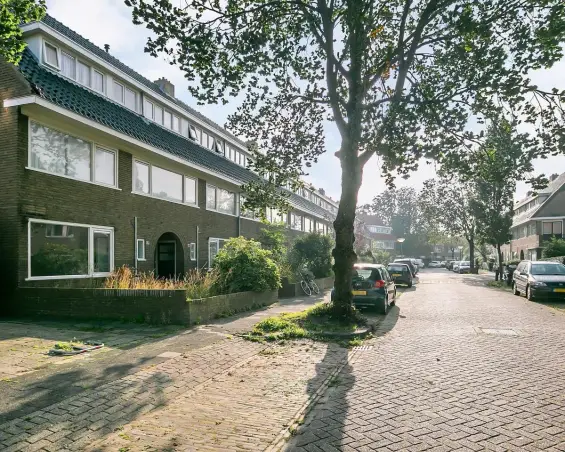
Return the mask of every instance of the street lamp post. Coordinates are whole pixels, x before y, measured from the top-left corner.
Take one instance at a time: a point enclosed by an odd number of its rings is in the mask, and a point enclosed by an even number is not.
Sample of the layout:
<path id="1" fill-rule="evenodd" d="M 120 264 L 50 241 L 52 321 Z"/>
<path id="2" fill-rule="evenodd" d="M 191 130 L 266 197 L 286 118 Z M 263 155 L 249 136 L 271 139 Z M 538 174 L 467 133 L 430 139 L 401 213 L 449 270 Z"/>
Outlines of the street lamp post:
<path id="1" fill-rule="evenodd" d="M 399 238 L 396 240 L 400 243 L 401 251 L 401 256 L 403 256 L 403 245 L 402 245 L 405 240 L 405 238 Z"/>

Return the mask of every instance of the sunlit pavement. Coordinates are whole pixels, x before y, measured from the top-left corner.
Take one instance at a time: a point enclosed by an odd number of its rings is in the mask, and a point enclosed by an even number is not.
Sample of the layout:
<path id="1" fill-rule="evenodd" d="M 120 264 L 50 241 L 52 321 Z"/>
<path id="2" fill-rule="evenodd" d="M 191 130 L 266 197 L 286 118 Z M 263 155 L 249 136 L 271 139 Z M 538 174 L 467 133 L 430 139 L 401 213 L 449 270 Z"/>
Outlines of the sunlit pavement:
<path id="1" fill-rule="evenodd" d="M 419 284 L 402 295 L 381 326 L 378 335 L 343 368 L 336 380 L 306 418 L 305 422 L 285 448 L 298 451 L 338 450 L 343 451 L 456 451 L 565 451 L 565 315 L 553 309 L 485 286 L 489 276 L 455 274 L 443 269 L 421 271 Z"/>

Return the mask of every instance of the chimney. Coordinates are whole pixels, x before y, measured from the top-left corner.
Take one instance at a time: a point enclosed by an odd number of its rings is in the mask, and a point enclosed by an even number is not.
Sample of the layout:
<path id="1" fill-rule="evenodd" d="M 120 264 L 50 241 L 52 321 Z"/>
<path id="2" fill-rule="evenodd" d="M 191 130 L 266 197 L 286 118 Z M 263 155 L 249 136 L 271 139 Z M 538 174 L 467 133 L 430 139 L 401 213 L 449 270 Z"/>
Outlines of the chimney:
<path id="1" fill-rule="evenodd" d="M 108 44 L 104 44 L 104 48 L 107 53 L 109 53 L 110 47 L 110 45 Z"/>
<path id="2" fill-rule="evenodd" d="M 550 177 L 550 181 L 552 182 L 556 180 L 559 176 L 558 174 L 552 174 Z"/>
<path id="3" fill-rule="evenodd" d="M 159 86 L 162 91 L 172 97 L 176 96 L 175 95 L 175 88 L 173 84 L 165 78 L 161 76 L 161 78 L 155 81 L 155 83 Z"/>
<path id="4" fill-rule="evenodd" d="M 319 191 L 319 193 L 325 196 L 325 190 L 322 188 L 321 188 L 317 191 Z"/>

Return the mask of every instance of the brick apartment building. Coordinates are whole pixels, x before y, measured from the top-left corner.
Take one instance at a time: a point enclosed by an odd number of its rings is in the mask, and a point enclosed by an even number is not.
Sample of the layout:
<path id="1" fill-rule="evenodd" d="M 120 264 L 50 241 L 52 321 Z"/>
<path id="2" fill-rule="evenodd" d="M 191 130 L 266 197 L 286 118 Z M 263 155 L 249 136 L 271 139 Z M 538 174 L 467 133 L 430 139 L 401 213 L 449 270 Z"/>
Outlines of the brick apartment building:
<path id="1" fill-rule="evenodd" d="M 18 67 L 0 63 L 0 245 L 0 286 L 4 289 L 3 301 L 8 300 L 17 287 L 57 284 L 75 285 L 90 284 L 124 264 L 162 276 L 181 274 L 190 269 L 208 267 L 226 239 L 237 236 L 256 237 L 262 225 L 251 213 L 242 211 L 242 185 L 259 177 L 248 168 L 250 155 L 244 142 L 174 97 L 174 86 L 165 79 L 152 82 L 48 15 L 43 21 L 22 26 L 28 46 Z M 292 210 L 287 215 L 267 208 L 268 220 L 286 222 L 290 231 L 329 233 L 338 205 L 321 191 L 309 188 L 290 195 Z"/>
<path id="2" fill-rule="evenodd" d="M 512 239 L 510 243 L 502 247 L 503 256 L 505 260 L 518 259 L 527 259 L 536 260 L 541 258 L 544 244 L 554 236 L 563 239 L 563 232 L 565 216 L 565 172 L 564 174 L 551 176 L 551 181 L 547 188 L 535 194 L 531 193 L 524 199 L 516 203 L 514 209 L 515 213 L 512 228 Z"/>
<path id="3" fill-rule="evenodd" d="M 359 214 L 357 217 L 356 230 L 357 228 L 356 239 L 363 244 L 358 247 L 369 249 L 372 251 L 383 250 L 389 252 L 394 252 L 396 244 L 396 238 L 392 231 L 392 227 L 386 225 L 376 215 Z"/>

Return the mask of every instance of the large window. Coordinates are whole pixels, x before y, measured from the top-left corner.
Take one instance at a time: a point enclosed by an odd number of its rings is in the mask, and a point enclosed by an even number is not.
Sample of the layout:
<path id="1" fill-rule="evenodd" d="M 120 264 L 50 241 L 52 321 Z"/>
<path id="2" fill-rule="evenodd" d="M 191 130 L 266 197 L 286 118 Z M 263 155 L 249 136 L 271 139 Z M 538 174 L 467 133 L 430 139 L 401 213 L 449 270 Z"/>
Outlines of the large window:
<path id="1" fill-rule="evenodd" d="M 154 121 L 161 125 L 163 125 L 163 108 L 157 105 L 155 105 L 154 108 Z"/>
<path id="2" fill-rule="evenodd" d="M 173 128 L 172 127 L 172 115 L 170 112 L 166 111 L 164 113 L 164 126 L 169 129 Z"/>
<path id="3" fill-rule="evenodd" d="M 235 193 L 222 189 L 216 187 L 211 185 L 207 185 L 206 194 L 206 206 L 208 210 L 215 210 L 222 213 L 236 215 L 236 210 Z"/>
<path id="4" fill-rule="evenodd" d="M 211 268 L 215 258 L 221 248 L 223 248 L 225 241 L 224 239 L 214 238 L 210 238 L 209 241 L 209 260 L 208 264 L 209 268 Z"/>
<path id="5" fill-rule="evenodd" d="M 40 220 L 30 220 L 28 227 L 28 278 L 47 279 L 74 278 L 80 277 L 107 276 L 114 268 L 114 233 L 113 228 L 102 227 L 69 223 L 62 223 Z"/>
<path id="6" fill-rule="evenodd" d="M 177 201 L 183 201 L 183 179 L 182 175 L 154 166 L 152 166 L 151 177 L 151 186 L 153 195 L 162 198 Z"/>
<path id="7" fill-rule="evenodd" d="M 130 109 L 137 112 L 136 93 L 128 88 L 126 88 L 125 91 L 125 106 Z"/>
<path id="8" fill-rule="evenodd" d="M 197 205 L 197 178 L 186 177 L 181 174 L 139 161 L 134 160 L 134 168 L 133 191 L 176 202 L 182 202 L 193 205 Z"/>
<path id="9" fill-rule="evenodd" d="M 291 227 L 292 229 L 301 231 L 303 230 L 302 223 L 302 217 L 303 216 L 292 213 L 291 216 Z"/>
<path id="10" fill-rule="evenodd" d="M 546 235 L 561 235 L 563 231 L 562 225 L 563 225 L 562 221 L 555 221 L 553 222 L 543 222 L 543 234 Z"/>
<path id="11" fill-rule="evenodd" d="M 271 208 L 267 208 L 266 211 L 266 218 L 269 222 L 274 223 L 287 223 L 286 219 L 285 221 L 285 216 L 282 212 L 277 209 Z"/>
<path id="12" fill-rule="evenodd" d="M 113 84 L 113 96 L 112 96 L 114 100 L 122 104 L 124 104 L 124 86 L 118 82 L 114 81 Z"/>
<path id="13" fill-rule="evenodd" d="M 47 127 L 35 122 L 30 121 L 30 156 L 29 167 L 54 174 L 85 181 L 90 181 L 108 185 L 116 186 L 116 152 L 93 146 L 90 142 L 83 140 Z M 95 152 L 91 152 L 95 147 Z"/>

